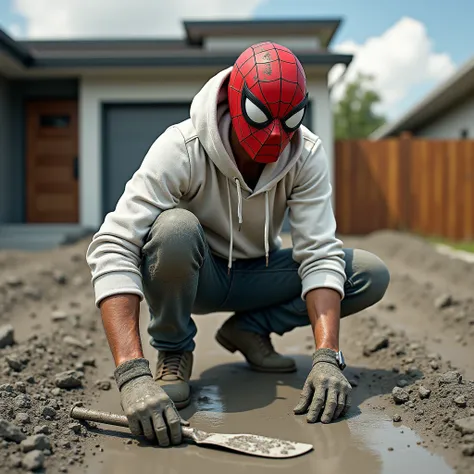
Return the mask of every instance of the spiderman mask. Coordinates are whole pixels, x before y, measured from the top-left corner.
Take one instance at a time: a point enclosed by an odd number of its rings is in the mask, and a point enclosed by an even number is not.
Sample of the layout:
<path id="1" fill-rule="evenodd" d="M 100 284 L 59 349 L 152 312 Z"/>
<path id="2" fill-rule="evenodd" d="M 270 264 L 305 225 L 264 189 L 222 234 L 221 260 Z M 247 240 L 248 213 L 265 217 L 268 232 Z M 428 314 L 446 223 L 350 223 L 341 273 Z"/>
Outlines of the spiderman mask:
<path id="1" fill-rule="evenodd" d="M 233 126 L 240 143 L 251 159 L 261 163 L 275 163 L 302 123 L 305 115 L 308 99 L 304 69 L 295 55 L 287 48 L 272 42 L 263 42 L 249 47 L 239 57 L 235 63 L 229 78 L 228 92 L 229 108 Z"/>

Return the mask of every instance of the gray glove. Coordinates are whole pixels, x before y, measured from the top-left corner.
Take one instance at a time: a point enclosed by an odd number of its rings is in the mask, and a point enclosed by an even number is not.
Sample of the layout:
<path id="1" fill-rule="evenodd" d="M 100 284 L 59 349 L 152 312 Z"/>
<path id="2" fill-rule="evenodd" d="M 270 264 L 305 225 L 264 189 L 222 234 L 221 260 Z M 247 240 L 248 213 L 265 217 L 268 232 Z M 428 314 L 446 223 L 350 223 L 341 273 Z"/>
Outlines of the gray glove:
<path id="1" fill-rule="evenodd" d="M 313 364 L 312 369 L 307 378 L 300 396 L 300 401 L 294 409 L 295 414 L 302 414 L 307 412 L 307 421 L 312 424 L 320 419 L 322 423 L 328 423 L 346 414 L 351 405 L 350 393 L 352 388 L 340 369 L 336 357 L 336 353 L 329 349 L 318 349 L 313 355 Z"/>
<path id="2" fill-rule="evenodd" d="M 144 434 L 151 441 L 157 439 L 160 446 L 165 447 L 171 444 L 177 445 L 182 442 L 182 435 L 181 424 L 187 425 L 188 423 L 181 419 L 174 404 L 162 388 L 153 380 L 148 361 L 142 358 L 128 361 L 121 364 L 116 368 L 114 374 L 121 397 L 122 408 L 128 420 L 130 431 L 136 436 Z"/>

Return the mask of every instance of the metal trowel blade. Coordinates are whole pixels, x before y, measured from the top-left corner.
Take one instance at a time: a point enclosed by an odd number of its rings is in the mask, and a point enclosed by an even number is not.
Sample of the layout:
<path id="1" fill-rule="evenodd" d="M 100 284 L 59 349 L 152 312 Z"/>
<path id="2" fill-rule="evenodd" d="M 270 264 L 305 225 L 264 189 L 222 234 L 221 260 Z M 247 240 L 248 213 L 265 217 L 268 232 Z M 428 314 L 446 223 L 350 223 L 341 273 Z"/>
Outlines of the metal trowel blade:
<path id="1" fill-rule="evenodd" d="M 269 458 L 290 458 L 302 455 L 312 450 L 313 446 L 308 444 L 249 434 L 229 434 L 207 433 L 207 436 L 200 438 L 194 436 L 194 440 L 197 444 L 204 445 L 212 445 L 250 455 Z"/>

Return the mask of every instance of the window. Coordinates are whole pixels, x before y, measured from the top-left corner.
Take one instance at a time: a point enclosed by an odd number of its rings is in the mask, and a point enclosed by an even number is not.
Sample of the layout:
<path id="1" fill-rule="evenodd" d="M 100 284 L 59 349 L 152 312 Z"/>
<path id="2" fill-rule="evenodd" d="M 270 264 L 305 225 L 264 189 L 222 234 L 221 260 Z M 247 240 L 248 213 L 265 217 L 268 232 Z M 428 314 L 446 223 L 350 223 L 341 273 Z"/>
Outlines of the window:
<path id="1" fill-rule="evenodd" d="M 40 120 L 40 127 L 51 128 L 67 128 L 70 123 L 70 117 L 67 115 L 51 115 L 40 115 L 39 122 Z"/>

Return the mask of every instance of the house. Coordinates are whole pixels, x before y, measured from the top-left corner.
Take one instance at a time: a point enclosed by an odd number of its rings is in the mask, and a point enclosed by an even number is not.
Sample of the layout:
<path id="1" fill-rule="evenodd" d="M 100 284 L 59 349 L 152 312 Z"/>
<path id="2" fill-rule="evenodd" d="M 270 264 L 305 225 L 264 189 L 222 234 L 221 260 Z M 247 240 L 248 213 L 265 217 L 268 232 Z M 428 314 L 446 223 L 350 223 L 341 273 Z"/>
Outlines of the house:
<path id="1" fill-rule="evenodd" d="M 380 139 L 398 135 L 403 132 L 409 132 L 414 136 L 436 139 L 474 139 L 474 56 L 449 78 L 399 119 L 383 126 L 373 132 L 370 138 L 375 139 Z"/>
<path id="2" fill-rule="evenodd" d="M 97 230 L 106 214 L 113 209 L 128 180 L 139 166 L 149 146 L 169 125 L 188 118 L 191 100 L 209 78 L 220 70 L 232 65 L 240 52 L 253 43 L 269 39 L 287 46 L 297 54 L 306 69 L 310 99 L 310 107 L 305 123 L 320 136 L 326 145 L 332 171 L 333 155 L 333 127 L 328 88 L 328 72 L 336 64 L 349 65 L 352 55 L 332 53 L 328 48 L 341 23 L 341 19 L 314 19 L 309 20 L 207 21 L 184 21 L 185 39 L 151 39 L 16 41 L 0 30 L 0 227 L 0 247 L 20 246 L 20 237 L 31 240 L 36 235 L 46 245 L 52 238 L 82 229 Z"/>

